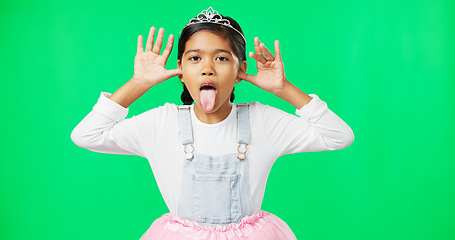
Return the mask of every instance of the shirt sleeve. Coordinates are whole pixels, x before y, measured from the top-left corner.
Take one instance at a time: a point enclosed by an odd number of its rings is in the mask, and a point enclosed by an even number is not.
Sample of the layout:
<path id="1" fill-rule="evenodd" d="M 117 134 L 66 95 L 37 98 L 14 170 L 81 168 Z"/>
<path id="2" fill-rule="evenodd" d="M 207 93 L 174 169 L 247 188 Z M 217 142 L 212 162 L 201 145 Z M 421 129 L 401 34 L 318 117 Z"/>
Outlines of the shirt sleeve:
<path id="1" fill-rule="evenodd" d="M 73 130 L 71 134 L 71 138 L 74 143 L 80 147 L 96 152 L 104 153 L 130 155 L 137 155 L 145 157 L 144 149 L 141 143 L 141 139 L 138 129 L 138 117 L 136 116 L 126 119 L 129 108 L 125 108 L 107 97 L 113 94 L 106 92 L 101 92 L 98 102 L 94 105 L 93 109 Z"/>
<path id="2" fill-rule="evenodd" d="M 296 110 L 296 116 L 285 112 L 279 109 L 268 106 L 262 111 L 263 126 L 267 141 L 270 149 L 274 149 L 274 153 L 278 157 L 285 154 L 289 154 L 301 152 L 310 152 L 339 150 L 348 147 L 354 140 L 354 135 L 352 130 L 344 121 L 328 108 L 327 104 L 323 101 L 315 94 L 308 94 L 313 99 L 301 108 Z"/>

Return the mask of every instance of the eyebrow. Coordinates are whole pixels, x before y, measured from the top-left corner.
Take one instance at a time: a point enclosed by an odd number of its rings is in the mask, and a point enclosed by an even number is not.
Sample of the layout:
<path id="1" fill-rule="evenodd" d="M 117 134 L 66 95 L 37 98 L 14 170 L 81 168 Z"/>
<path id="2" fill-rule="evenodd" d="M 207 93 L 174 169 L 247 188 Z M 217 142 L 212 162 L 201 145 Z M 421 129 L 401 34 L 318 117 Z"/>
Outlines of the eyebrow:
<path id="1" fill-rule="evenodd" d="M 196 53 L 205 52 L 199 49 L 191 49 L 187 51 L 183 54 L 185 55 L 191 52 L 198 52 Z M 232 55 L 232 52 L 228 51 L 224 49 L 215 49 L 214 53 L 215 51 L 215 53 L 224 52 Z"/>

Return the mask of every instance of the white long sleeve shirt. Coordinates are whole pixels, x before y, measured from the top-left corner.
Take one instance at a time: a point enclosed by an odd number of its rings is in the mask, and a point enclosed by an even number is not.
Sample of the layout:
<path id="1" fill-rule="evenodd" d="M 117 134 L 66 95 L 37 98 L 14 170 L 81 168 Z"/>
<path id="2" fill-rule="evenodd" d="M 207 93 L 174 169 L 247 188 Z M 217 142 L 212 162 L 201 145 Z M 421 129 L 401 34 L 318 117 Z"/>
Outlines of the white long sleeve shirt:
<path id="1" fill-rule="evenodd" d="M 133 117 L 126 119 L 129 108 L 125 108 L 108 98 L 112 93 L 102 92 L 92 111 L 75 127 L 71 134 L 71 139 L 76 145 L 95 152 L 142 156 L 148 160 L 164 200 L 171 212 L 178 216 L 178 204 L 181 188 L 183 165 L 186 160 L 179 134 L 178 113 L 177 105 L 168 103 Z M 273 107 L 255 102 L 251 102 L 249 111 L 250 129 L 250 142 L 247 153 L 249 161 L 249 180 L 254 210 L 254 214 L 260 210 L 270 169 L 277 158 L 283 155 L 292 153 L 337 150 L 348 147 L 354 140 L 353 132 L 347 124 L 327 107 L 327 104 L 314 94 L 308 94 L 313 99 L 296 112 L 297 116 L 285 112 Z M 192 105 L 190 109 L 194 138 L 194 152 L 203 154 L 218 155 L 237 152 L 237 131 L 236 108 L 235 103 L 228 117 L 219 123 L 213 124 L 207 124 L 200 121 L 195 114 Z"/>

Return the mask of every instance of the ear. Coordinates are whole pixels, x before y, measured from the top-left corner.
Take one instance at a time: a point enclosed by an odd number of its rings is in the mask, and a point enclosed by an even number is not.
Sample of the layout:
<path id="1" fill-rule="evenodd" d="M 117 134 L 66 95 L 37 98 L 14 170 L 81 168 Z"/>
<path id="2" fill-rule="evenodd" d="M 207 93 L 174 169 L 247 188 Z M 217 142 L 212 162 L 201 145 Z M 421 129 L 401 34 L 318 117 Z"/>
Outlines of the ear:
<path id="1" fill-rule="evenodd" d="M 244 60 L 241 65 L 239 71 L 247 73 L 246 72 L 247 66 L 247 62 Z M 236 79 L 236 83 L 238 83 L 242 81 L 242 79 L 238 78 Z"/>
<path id="2" fill-rule="evenodd" d="M 180 60 L 177 60 L 177 67 L 180 69 L 182 69 L 182 66 Z M 178 75 L 179 78 L 181 82 L 184 82 L 182 78 L 182 75 Z"/>

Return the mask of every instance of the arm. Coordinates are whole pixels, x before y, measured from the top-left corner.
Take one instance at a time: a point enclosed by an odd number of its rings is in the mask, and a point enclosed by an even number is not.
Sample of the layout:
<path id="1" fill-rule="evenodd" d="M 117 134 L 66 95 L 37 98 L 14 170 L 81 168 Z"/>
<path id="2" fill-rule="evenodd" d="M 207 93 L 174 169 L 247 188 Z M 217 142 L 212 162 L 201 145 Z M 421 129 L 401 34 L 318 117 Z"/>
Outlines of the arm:
<path id="1" fill-rule="evenodd" d="M 94 106 L 92 111 L 74 128 L 71 134 L 71 138 L 74 143 L 80 147 L 96 152 L 115 154 L 134 155 L 145 156 L 139 133 L 139 124 L 137 115 L 125 120 L 129 109 L 122 106 L 108 98 L 111 94 L 106 92 L 102 92 L 97 102 Z"/>
<path id="2" fill-rule="evenodd" d="M 309 103 L 312 99 L 312 98 L 288 81 L 286 79 L 286 84 L 284 88 L 280 91 L 275 93 L 275 95 L 286 101 L 298 109 L 300 109 L 305 105 Z"/>
<path id="3" fill-rule="evenodd" d="M 294 153 L 338 150 L 343 149 L 351 145 L 354 139 L 354 135 L 350 127 L 344 121 L 328 108 L 327 104 L 314 94 L 310 94 L 311 101 L 300 109 L 296 109 L 297 116 L 288 113 L 276 108 L 264 105 L 257 107 L 257 115 L 261 120 L 260 122 L 264 140 L 267 139 L 268 148 L 276 158 L 282 155 Z"/>
<path id="4" fill-rule="evenodd" d="M 125 84 L 110 96 L 109 99 L 117 103 L 125 108 L 126 108 L 130 105 L 140 97 L 152 87 L 152 86 L 144 82 L 136 80 L 134 77 L 131 79 Z"/>

